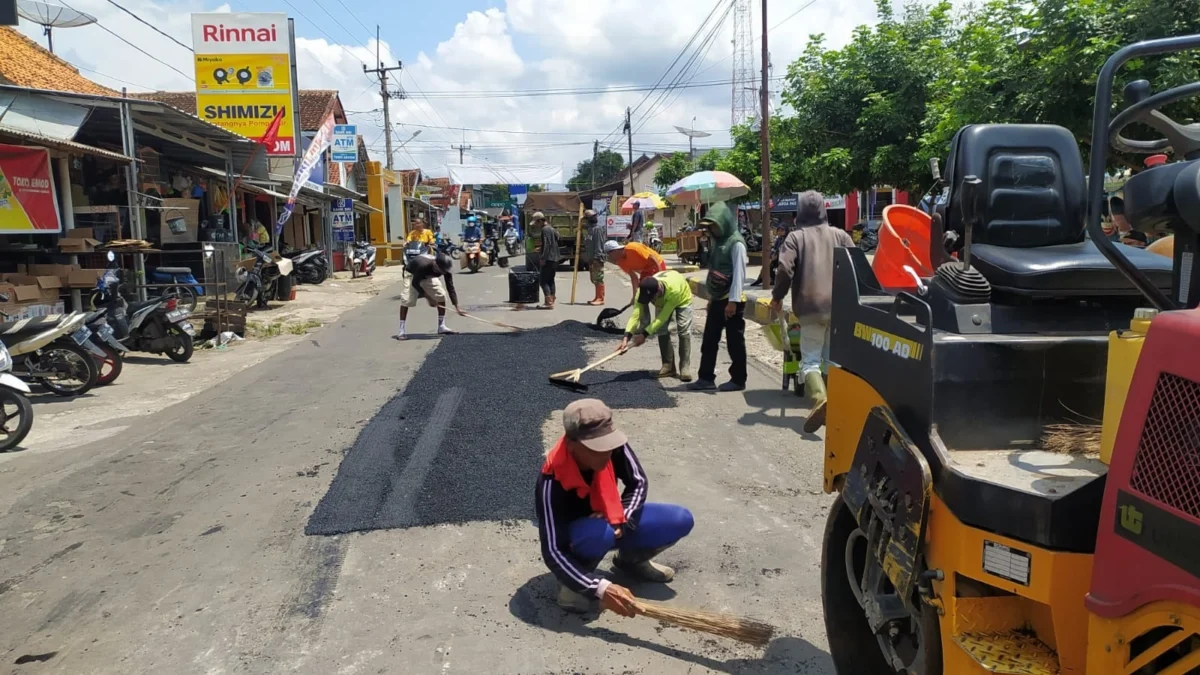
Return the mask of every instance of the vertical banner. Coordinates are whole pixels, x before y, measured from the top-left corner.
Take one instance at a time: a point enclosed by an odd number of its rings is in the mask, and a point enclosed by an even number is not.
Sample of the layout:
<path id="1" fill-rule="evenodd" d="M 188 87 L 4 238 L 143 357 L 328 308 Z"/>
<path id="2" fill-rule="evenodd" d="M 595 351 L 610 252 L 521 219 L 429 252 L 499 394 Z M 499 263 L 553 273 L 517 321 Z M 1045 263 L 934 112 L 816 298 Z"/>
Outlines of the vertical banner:
<path id="1" fill-rule="evenodd" d="M 284 225 L 291 216 L 294 206 L 296 197 L 304 184 L 312 173 L 314 168 L 321 160 L 324 151 L 330 147 L 332 141 L 334 122 L 333 115 L 329 114 L 311 140 L 293 179 L 293 184 L 286 205 L 280 212 L 275 228 L 275 238 L 279 236 Z"/>
<path id="2" fill-rule="evenodd" d="M 333 235 L 334 242 L 354 242 L 354 224 L 353 203 L 352 199 L 337 199 L 331 204 Z"/>
<path id="3" fill-rule="evenodd" d="M 61 228 L 48 151 L 44 148 L 8 145 L 0 145 L 0 234 L 57 234 Z"/>
<path id="4" fill-rule="evenodd" d="M 264 148 L 269 156 L 295 156 L 295 111 L 289 111 L 292 104 L 287 18 L 284 13 L 193 13 L 192 23 L 197 103 L 197 114 L 201 119 L 251 139 L 262 139 L 281 108 L 290 114 L 284 114 L 278 132 Z"/>

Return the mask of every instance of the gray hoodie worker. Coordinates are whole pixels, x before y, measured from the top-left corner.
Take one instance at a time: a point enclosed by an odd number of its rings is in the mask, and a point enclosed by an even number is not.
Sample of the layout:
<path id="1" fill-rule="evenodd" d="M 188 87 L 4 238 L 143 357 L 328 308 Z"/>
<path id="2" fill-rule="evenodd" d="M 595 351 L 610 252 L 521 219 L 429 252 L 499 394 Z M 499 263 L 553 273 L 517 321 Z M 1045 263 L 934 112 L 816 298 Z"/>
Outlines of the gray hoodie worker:
<path id="1" fill-rule="evenodd" d="M 797 228 L 790 233 L 781 246 L 776 279 L 772 292 L 771 310 L 782 312 L 782 300 L 790 291 L 793 311 L 801 327 L 801 371 L 808 393 L 815 403 L 803 428 L 811 434 L 824 425 L 826 392 L 822 372 L 827 353 L 830 314 L 832 307 L 834 248 L 855 246 L 846 230 L 828 226 L 824 196 L 815 191 L 807 191 L 798 196 Z"/>

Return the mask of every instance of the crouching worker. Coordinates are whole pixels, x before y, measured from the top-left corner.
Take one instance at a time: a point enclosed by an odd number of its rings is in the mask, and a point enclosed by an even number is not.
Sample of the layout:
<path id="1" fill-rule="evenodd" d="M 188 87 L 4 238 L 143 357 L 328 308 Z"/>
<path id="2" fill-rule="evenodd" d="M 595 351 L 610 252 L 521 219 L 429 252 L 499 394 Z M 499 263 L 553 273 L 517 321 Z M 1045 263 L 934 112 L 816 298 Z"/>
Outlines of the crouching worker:
<path id="1" fill-rule="evenodd" d="M 615 428 L 611 410 L 599 399 L 583 399 L 570 403 L 563 412 L 564 436 L 557 441 L 545 460 L 536 488 L 536 507 L 543 560 L 559 581 L 558 604 L 568 611 L 587 612 L 594 597 L 605 608 L 627 617 L 636 614 L 632 592 L 596 574 L 596 568 L 607 553 L 615 548 L 614 569 L 641 581 L 666 583 L 674 578 L 674 570 L 650 560 L 689 534 L 694 524 L 691 512 L 680 506 L 647 502 L 648 480 L 624 433 Z M 619 492 L 617 480 L 624 485 Z"/>
<path id="2" fill-rule="evenodd" d="M 453 262 L 449 255 L 439 252 L 435 254 L 428 253 L 417 255 L 406 264 L 401 296 L 402 300 L 398 333 L 392 337 L 398 340 L 407 340 L 406 323 L 409 309 L 415 306 L 420 298 L 424 297 L 430 305 L 436 308 L 438 316 L 438 327 L 437 331 L 439 335 L 452 335 L 457 333 L 446 326 L 446 296 L 448 291 L 450 301 L 458 313 L 462 315 L 452 275 Z"/>
<path id="3" fill-rule="evenodd" d="M 636 302 L 618 350 L 624 350 L 632 340 L 634 346 L 641 346 L 649 335 L 657 335 L 662 363 L 658 378 L 678 377 L 682 382 L 689 382 L 693 379 L 690 368 L 691 348 L 691 330 L 693 321 L 692 294 L 688 281 L 680 272 L 666 271 L 642 279 L 638 285 Z M 675 323 L 679 341 L 679 363 L 677 369 L 668 324 L 673 319 Z M 655 307 L 655 318 L 651 321 L 650 304 Z"/>

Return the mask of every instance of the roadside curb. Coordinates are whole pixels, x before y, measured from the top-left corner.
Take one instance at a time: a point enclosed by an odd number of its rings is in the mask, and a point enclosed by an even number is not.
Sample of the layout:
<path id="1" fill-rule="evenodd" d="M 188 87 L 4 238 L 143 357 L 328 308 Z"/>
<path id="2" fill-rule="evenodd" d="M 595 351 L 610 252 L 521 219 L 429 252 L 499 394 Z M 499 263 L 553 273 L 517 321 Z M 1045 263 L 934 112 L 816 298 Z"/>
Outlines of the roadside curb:
<path id="1" fill-rule="evenodd" d="M 756 295 L 752 293 L 747 293 L 747 306 L 746 319 L 765 326 L 773 323 L 769 307 L 770 301 L 769 294 Z M 687 277 L 693 296 L 706 300 L 710 300 L 709 294 L 702 275 L 696 275 Z M 796 318 L 789 309 L 787 316 L 789 323 L 797 323 Z"/>

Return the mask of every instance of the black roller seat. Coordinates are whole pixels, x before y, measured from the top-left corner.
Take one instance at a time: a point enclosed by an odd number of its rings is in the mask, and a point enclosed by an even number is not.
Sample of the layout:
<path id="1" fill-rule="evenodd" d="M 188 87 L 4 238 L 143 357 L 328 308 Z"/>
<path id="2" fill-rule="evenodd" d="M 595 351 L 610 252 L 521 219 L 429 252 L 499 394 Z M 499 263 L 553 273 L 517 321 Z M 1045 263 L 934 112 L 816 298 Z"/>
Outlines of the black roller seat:
<path id="1" fill-rule="evenodd" d="M 1137 290 L 1085 237 L 1086 191 L 1082 161 L 1075 138 L 1065 128 L 1054 125 L 986 124 L 963 127 L 953 139 L 947 170 L 951 192 L 946 211 L 946 230 L 964 234 L 960 186 L 965 176 L 973 175 L 981 179 L 979 209 L 980 221 L 972 230 L 972 262 L 996 289 L 1034 297 L 1059 297 L 1109 295 L 1137 295 Z M 1171 289 L 1171 259 L 1126 247 L 1131 261 L 1162 288 Z"/>
<path id="2" fill-rule="evenodd" d="M 185 267 L 159 267 L 154 270 L 159 273 L 171 275 L 181 275 L 192 274 L 191 268 Z"/>

